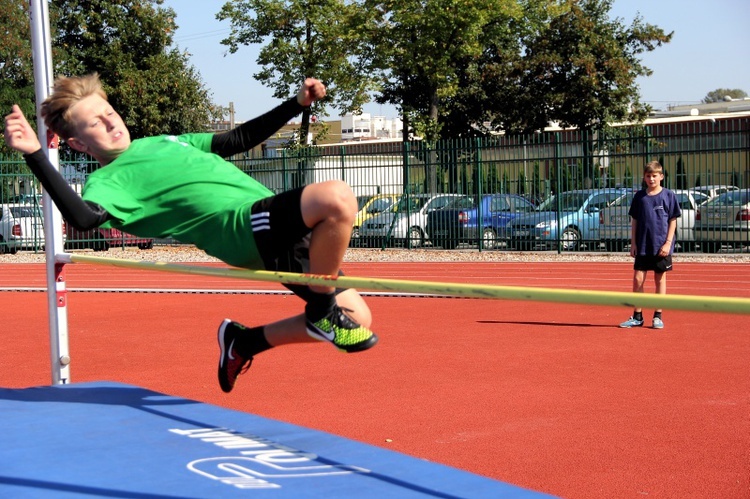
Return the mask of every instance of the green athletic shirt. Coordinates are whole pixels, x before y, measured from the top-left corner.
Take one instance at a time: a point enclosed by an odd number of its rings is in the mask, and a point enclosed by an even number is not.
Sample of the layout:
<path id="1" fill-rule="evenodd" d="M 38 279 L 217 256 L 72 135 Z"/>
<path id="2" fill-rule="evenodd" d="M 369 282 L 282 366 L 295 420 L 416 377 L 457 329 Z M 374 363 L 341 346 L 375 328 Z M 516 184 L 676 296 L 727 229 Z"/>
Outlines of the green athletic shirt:
<path id="1" fill-rule="evenodd" d="M 176 136 L 158 136 L 134 140 L 126 151 L 109 164 L 94 171 L 87 179 L 82 194 L 83 199 L 100 205 L 113 217 L 101 227 L 118 229 L 141 237 L 160 238 L 171 237 L 185 243 L 193 244 L 207 253 L 233 266 L 248 268 L 262 268 L 252 229 L 251 208 L 255 201 L 274 195 L 270 190 L 232 164 L 210 151 L 213 133 L 195 133 Z"/>

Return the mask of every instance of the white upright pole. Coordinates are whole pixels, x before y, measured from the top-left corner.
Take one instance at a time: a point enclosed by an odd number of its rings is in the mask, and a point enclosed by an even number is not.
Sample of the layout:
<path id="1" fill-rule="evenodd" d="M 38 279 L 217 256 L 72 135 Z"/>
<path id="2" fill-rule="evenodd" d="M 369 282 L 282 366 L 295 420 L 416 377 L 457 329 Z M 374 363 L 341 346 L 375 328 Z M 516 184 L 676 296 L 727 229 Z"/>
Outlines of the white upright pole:
<path id="1" fill-rule="evenodd" d="M 46 267 L 52 384 L 64 384 L 70 381 L 66 287 L 63 263 L 56 263 L 56 255 L 63 252 L 62 217 L 45 190 L 43 203 Z M 58 137 L 48 130 L 40 115 L 41 104 L 51 92 L 54 81 L 52 67 L 51 44 L 49 21 L 48 0 L 30 0 L 32 48 L 34 70 L 38 135 L 51 163 L 59 170 Z"/>

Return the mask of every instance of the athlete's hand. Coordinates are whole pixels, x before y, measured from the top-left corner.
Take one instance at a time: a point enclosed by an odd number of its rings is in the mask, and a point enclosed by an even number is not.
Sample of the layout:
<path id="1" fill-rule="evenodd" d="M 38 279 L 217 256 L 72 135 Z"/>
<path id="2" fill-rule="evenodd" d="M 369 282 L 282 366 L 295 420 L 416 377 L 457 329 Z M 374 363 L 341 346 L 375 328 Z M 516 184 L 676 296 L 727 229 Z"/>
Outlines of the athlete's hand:
<path id="1" fill-rule="evenodd" d="M 326 94 L 326 86 L 320 81 L 313 78 L 307 78 L 299 90 L 297 96 L 298 103 L 304 107 L 310 106 L 314 102 L 323 99 Z"/>
<path id="2" fill-rule="evenodd" d="M 19 106 L 14 104 L 11 113 L 5 117 L 5 126 L 4 135 L 6 143 L 12 148 L 24 154 L 31 154 L 41 149 L 41 145 L 35 132 L 29 124 Z"/>
<path id="3" fill-rule="evenodd" d="M 663 257 L 665 257 L 669 255 L 671 248 L 671 242 L 666 242 L 659 250 L 658 256 Z"/>

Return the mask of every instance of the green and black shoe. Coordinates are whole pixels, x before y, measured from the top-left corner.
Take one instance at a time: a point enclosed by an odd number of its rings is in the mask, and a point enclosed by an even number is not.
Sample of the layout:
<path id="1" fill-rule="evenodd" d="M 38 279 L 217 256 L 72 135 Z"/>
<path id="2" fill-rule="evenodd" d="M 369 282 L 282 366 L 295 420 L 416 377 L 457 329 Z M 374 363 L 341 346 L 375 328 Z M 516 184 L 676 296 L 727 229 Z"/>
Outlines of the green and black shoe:
<path id="1" fill-rule="evenodd" d="M 351 353 L 365 350 L 374 346 L 378 340 L 377 336 L 367 328 L 360 325 L 346 314 L 347 309 L 344 309 L 338 306 L 334 306 L 330 314 L 314 322 L 308 319 L 306 322 L 307 331 L 310 336 L 321 341 L 327 341 L 331 343 L 340 350 Z"/>

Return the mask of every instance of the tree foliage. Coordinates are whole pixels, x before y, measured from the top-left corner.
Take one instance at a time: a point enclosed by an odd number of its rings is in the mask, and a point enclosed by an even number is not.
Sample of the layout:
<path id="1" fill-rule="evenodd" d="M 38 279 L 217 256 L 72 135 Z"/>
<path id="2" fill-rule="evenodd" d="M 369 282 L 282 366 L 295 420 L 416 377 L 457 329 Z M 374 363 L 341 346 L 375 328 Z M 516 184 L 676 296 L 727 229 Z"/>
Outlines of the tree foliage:
<path id="1" fill-rule="evenodd" d="M 176 28 L 174 10 L 160 7 L 164 0 L 51 0 L 49 8 L 55 76 L 73 76 L 99 72 L 110 100 L 126 122 L 134 138 L 147 135 L 203 130 L 222 111 L 213 105 L 197 71 L 188 63 L 188 55 L 170 46 Z M 0 21 L 5 29 L 0 34 L 0 77 L 0 105 L 7 110 L 14 103 L 19 103 L 28 116 L 34 116 L 34 92 L 28 2 L 23 0 L 0 0 Z"/>
<path id="2" fill-rule="evenodd" d="M 488 133 L 493 130 L 528 132 L 544 128 L 551 122 L 585 128 L 600 126 L 610 121 L 645 118 L 648 108 L 640 103 L 636 78 L 652 73 L 640 61 L 640 55 L 670 41 L 672 35 L 637 18 L 628 27 L 619 19 L 609 19 L 612 0 L 567 0 L 559 2 L 544 0 L 468 0 L 464 2 L 450 2 L 446 0 L 363 0 L 369 11 L 375 13 L 372 25 L 365 30 L 376 49 L 375 65 L 383 75 L 384 85 L 376 100 L 401 106 L 405 112 L 416 111 L 422 118 L 440 124 L 432 129 L 444 138 Z"/>
<path id="3" fill-rule="evenodd" d="M 34 105 L 34 89 L 29 16 L 29 3 L 21 0 L 0 0 L 0 26 L 4 27 L 0 31 L 0 107 L 3 111 L 3 116 L 9 112 L 12 104 L 19 104 L 26 115 L 33 116 L 35 112 Z M 6 153 L 10 151 L 4 142 L 0 145 L 0 153 Z"/>
<path id="4" fill-rule="evenodd" d="M 163 0 L 55 0 L 57 16 L 55 45 L 63 51 L 64 55 L 56 66 L 58 74 L 77 75 L 96 72 L 100 74 L 113 105 L 122 115 L 134 137 L 170 133 L 204 130 L 218 111 L 211 102 L 209 93 L 203 86 L 199 73 L 189 64 L 188 55 L 171 46 L 175 28 L 175 14 L 172 9 L 160 7 Z"/>
<path id="5" fill-rule="evenodd" d="M 735 89 L 719 88 L 708 93 L 701 102 L 706 103 L 711 103 L 725 101 L 728 96 L 731 99 L 743 99 L 749 95 L 742 89 Z"/>
<path id="6" fill-rule="evenodd" d="M 441 131 L 440 114 L 446 103 L 456 98 L 471 77 L 469 73 L 476 68 L 475 63 L 490 46 L 492 34 L 502 35 L 521 12 L 515 0 L 472 0 L 457 2 L 450 0 L 363 0 L 363 8 L 370 14 L 364 29 L 369 44 L 374 47 L 371 64 L 381 78 L 381 87 L 376 101 L 398 105 L 412 122 L 416 131 L 430 139 L 437 138 Z"/>
<path id="7" fill-rule="evenodd" d="M 645 23 L 637 16 L 628 28 L 618 19 L 608 18 L 614 0 L 569 0 L 569 10 L 551 20 L 548 27 L 540 32 L 527 46 L 525 85 L 544 104 L 534 106 L 532 114 L 535 118 L 532 129 L 552 120 L 563 126 L 575 126 L 582 129 L 601 127 L 613 121 L 630 120 L 641 120 L 647 116 L 649 108 L 641 103 L 636 78 L 652 74 L 650 70 L 641 64 L 640 55 L 670 41 L 672 34 L 666 34 L 661 28 Z"/>
<path id="8" fill-rule="evenodd" d="M 327 99 L 314 104 L 312 110 L 306 110 L 303 114 L 299 141 L 306 141 L 311 115 L 327 116 L 325 105 L 330 102 L 342 113 L 359 110 L 369 99 L 368 91 L 372 90 L 371 83 L 360 62 L 363 58 L 357 57 L 358 51 L 363 50 L 361 39 L 357 34 L 360 11 L 357 4 L 343 0 L 319 0 L 315 2 L 304 0 L 233 0 L 225 3 L 216 18 L 230 21 L 231 34 L 221 43 L 229 47 L 229 53 L 236 53 L 242 45 L 264 44 L 260 51 L 257 62 L 262 68 L 254 77 L 274 90 L 274 98 L 285 99 L 294 94 L 306 77 L 314 77 L 326 83 L 328 87 Z"/>
<path id="9" fill-rule="evenodd" d="M 314 76 L 328 84 L 329 97 L 304 114 L 300 140 L 305 140 L 311 115 L 326 116 L 327 104 L 343 112 L 358 111 L 374 92 L 376 102 L 396 105 L 402 111 L 405 123 L 429 140 L 488 134 L 500 130 L 526 133 L 544 128 L 551 122 L 591 129 L 615 121 L 645 118 L 648 108 L 640 102 L 636 78 L 652 73 L 640 60 L 641 55 L 671 41 L 671 35 L 637 17 L 630 23 L 608 17 L 614 0 L 318 0 L 228 0 L 216 17 L 230 22 L 231 34 L 222 42 L 233 55 L 244 45 L 262 45 L 257 62 L 261 68 L 253 77 L 274 90 L 274 96 L 282 99 L 293 95 L 305 77 Z M 212 104 L 198 72 L 188 63 L 188 55 L 171 44 L 176 27 L 174 10 L 161 7 L 163 0 L 50 0 L 56 75 L 78 75 L 98 71 L 114 104 L 136 136 L 198 130 L 223 112 Z M 0 106 L 19 102 L 27 113 L 33 110 L 33 84 L 27 2 L 23 0 L 0 0 L 0 20 L 6 28 L 0 35 Z"/>

